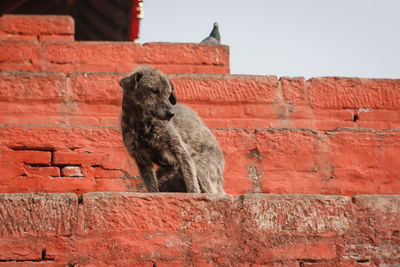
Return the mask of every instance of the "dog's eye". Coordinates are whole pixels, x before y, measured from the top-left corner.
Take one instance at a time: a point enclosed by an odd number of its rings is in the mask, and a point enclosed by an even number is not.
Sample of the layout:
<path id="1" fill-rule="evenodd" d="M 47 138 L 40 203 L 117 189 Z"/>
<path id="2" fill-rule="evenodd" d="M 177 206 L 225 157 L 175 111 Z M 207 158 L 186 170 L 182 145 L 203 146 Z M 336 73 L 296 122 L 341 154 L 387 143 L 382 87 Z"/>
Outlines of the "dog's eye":
<path id="1" fill-rule="evenodd" d="M 151 88 L 152 93 L 157 94 L 159 94 L 159 91 L 156 89 Z"/>

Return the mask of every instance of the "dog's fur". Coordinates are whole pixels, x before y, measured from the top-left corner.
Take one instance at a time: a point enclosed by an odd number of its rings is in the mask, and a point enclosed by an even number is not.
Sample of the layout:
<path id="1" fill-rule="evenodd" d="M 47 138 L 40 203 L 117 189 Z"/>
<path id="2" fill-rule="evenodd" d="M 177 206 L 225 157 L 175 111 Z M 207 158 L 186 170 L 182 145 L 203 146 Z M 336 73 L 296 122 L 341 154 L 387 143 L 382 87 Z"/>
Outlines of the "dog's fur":
<path id="1" fill-rule="evenodd" d="M 120 80 L 120 84 L 123 89 L 121 124 L 123 139 L 125 145 L 130 154 L 135 160 L 142 179 L 148 192 L 163 192 L 224 193 L 223 186 L 223 179 L 224 159 L 223 154 L 213 135 L 193 110 L 183 105 L 175 105 L 177 100 L 173 90 L 173 85 L 163 73 L 157 69 L 147 66 L 140 66 L 130 75 Z M 159 166 L 156 172 L 154 169 L 153 163 Z"/>

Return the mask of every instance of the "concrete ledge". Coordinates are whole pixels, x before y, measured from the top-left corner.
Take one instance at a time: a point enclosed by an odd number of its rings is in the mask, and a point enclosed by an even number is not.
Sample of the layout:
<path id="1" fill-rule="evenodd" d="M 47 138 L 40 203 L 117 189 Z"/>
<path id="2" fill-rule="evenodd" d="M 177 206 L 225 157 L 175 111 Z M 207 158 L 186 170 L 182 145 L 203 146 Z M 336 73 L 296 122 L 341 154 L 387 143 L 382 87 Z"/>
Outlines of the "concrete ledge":
<path id="1" fill-rule="evenodd" d="M 84 264 L 153 265 L 173 264 L 184 265 L 218 265 L 280 264 L 294 266 L 298 264 L 336 264 L 355 265 L 367 263 L 372 266 L 383 264 L 395 265 L 400 263 L 400 223 L 400 195 L 360 195 L 352 198 L 340 196 L 247 194 L 236 197 L 199 194 L 154 194 L 132 193 L 98 193 L 87 193 L 79 198 L 72 194 L 0 194 L 0 265 L 13 262 L 64 264 Z"/>

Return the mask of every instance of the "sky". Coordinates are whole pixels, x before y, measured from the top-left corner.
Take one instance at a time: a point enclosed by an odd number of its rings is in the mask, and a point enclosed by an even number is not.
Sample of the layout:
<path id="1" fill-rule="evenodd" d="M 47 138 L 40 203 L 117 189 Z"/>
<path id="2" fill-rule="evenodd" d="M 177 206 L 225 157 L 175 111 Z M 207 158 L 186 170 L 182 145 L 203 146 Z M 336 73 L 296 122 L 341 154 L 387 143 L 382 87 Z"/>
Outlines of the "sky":
<path id="1" fill-rule="evenodd" d="M 270 75 L 296 77 L 303 76 L 307 78 L 327 76 L 386 78 L 400 78 L 400 0 L 333 0 L 329 1 L 313 0 L 192 0 L 144 0 L 144 18 L 140 21 L 139 43 L 156 42 L 177 42 L 198 43 L 210 34 L 214 22 L 218 22 L 222 44 L 230 45 L 230 66 L 232 74 Z"/>

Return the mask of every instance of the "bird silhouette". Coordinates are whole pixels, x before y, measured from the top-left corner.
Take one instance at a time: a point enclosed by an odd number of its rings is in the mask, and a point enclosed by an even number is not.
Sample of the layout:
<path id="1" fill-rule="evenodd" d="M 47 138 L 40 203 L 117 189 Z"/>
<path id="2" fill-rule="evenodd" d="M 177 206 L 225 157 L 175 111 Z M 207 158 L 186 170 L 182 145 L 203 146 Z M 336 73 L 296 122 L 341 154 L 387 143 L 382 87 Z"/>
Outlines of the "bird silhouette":
<path id="1" fill-rule="evenodd" d="M 219 45 L 220 43 L 220 36 L 218 24 L 219 23 L 215 22 L 212 30 L 209 36 L 205 38 L 205 39 L 201 41 L 201 44 L 210 44 Z"/>

